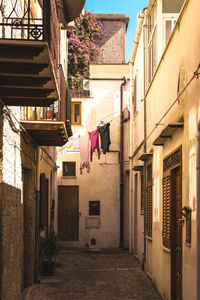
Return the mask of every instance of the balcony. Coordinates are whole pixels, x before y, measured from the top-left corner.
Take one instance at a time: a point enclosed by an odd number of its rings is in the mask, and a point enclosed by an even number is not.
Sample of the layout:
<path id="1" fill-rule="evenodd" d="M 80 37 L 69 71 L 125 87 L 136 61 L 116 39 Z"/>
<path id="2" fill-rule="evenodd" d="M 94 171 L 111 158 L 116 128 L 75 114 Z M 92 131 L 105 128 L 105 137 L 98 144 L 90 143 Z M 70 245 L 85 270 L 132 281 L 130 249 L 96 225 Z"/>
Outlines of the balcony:
<path id="1" fill-rule="evenodd" d="M 59 80 L 60 84 L 59 88 L 60 92 L 60 101 L 57 101 L 49 107 L 43 107 L 39 106 L 29 107 L 25 106 L 21 107 L 21 124 L 39 146 L 60 146 L 64 145 L 72 134 L 68 108 L 71 100 L 67 88 L 62 67 L 60 65 L 59 72 Z"/>
<path id="2" fill-rule="evenodd" d="M 56 101 L 60 101 L 59 80 L 59 63 L 60 27 L 56 4 L 56 0 L 46 1 L 42 2 L 38 0 L 1 0 L 0 3 L 0 98 L 6 105 L 13 106 L 34 106 L 47 107 L 51 105 Z"/>

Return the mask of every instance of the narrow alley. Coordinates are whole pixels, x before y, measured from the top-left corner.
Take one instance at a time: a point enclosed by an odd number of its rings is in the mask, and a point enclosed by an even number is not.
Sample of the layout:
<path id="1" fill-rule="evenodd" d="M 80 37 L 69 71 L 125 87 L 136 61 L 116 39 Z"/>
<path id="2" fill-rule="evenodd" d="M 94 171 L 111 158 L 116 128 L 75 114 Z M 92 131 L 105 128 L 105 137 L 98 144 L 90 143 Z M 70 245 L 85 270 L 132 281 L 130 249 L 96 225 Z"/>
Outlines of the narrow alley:
<path id="1" fill-rule="evenodd" d="M 120 250 L 112 251 L 105 250 L 100 252 L 93 252 L 85 250 L 71 250 L 62 248 L 58 257 L 55 268 L 55 277 L 41 277 L 40 283 L 35 284 L 24 291 L 23 300 L 66 300 L 76 299 L 85 300 L 83 299 L 98 300 L 102 299 L 109 300 L 113 299 L 128 300 L 134 299 L 151 300 L 161 299 L 148 276 L 142 271 L 140 266 L 133 256 L 128 254 L 128 252 Z"/>

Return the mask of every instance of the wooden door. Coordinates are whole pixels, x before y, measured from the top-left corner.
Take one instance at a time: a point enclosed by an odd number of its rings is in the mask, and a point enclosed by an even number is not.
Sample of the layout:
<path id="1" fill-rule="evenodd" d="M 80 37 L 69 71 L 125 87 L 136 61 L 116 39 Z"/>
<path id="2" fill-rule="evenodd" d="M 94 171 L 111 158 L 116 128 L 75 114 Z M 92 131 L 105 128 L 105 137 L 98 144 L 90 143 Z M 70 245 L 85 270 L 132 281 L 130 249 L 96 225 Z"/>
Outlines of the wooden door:
<path id="1" fill-rule="evenodd" d="M 179 166 L 171 171 L 172 202 L 171 231 L 171 300 L 182 300 L 182 221 L 182 217 L 181 212 L 182 208 L 181 185 L 181 170 Z"/>
<path id="2" fill-rule="evenodd" d="M 79 235 L 79 187 L 77 186 L 59 186 L 58 189 L 58 232 L 59 238 L 60 240 L 71 241 L 78 241 Z"/>
<path id="3" fill-rule="evenodd" d="M 139 175 L 135 174 L 134 183 L 134 254 L 137 255 L 138 255 L 138 176 Z"/>

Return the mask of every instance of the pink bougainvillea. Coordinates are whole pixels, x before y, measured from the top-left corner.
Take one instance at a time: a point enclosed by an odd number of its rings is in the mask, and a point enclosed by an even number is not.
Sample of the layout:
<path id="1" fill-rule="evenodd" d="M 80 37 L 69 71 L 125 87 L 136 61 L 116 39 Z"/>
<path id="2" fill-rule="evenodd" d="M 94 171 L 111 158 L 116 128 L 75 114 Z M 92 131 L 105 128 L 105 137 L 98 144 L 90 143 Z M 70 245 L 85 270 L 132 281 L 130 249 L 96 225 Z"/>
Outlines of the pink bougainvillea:
<path id="1" fill-rule="evenodd" d="M 68 51 L 69 54 L 68 59 L 68 78 L 69 84 L 71 89 L 82 89 L 82 83 L 83 79 L 89 77 L 89 64 L 97 62 L 98 58 L 100 54 L 100 49 L 95 43 L 95 39 L 101 38 L 102 34 L 102 26 L 101 22 L 97 21 L 94 14 L 86 11 L 82 14 L 75 20 L 74 28 L 73 26 L 70 30 L 69 44 Z"/>

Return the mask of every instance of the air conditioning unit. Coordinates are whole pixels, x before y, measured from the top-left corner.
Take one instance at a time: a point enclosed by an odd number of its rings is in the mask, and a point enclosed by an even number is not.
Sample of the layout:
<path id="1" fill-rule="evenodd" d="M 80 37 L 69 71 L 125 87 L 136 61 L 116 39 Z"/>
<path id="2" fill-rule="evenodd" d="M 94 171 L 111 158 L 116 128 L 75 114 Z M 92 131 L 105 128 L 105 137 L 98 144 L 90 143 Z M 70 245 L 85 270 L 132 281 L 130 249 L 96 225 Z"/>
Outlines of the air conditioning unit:
<path id="1" fill-rule="evenodd" d="M 83 90 L 90 90 L 90 80 L 86 79 L 84 80 L 83 81 Z"/>

